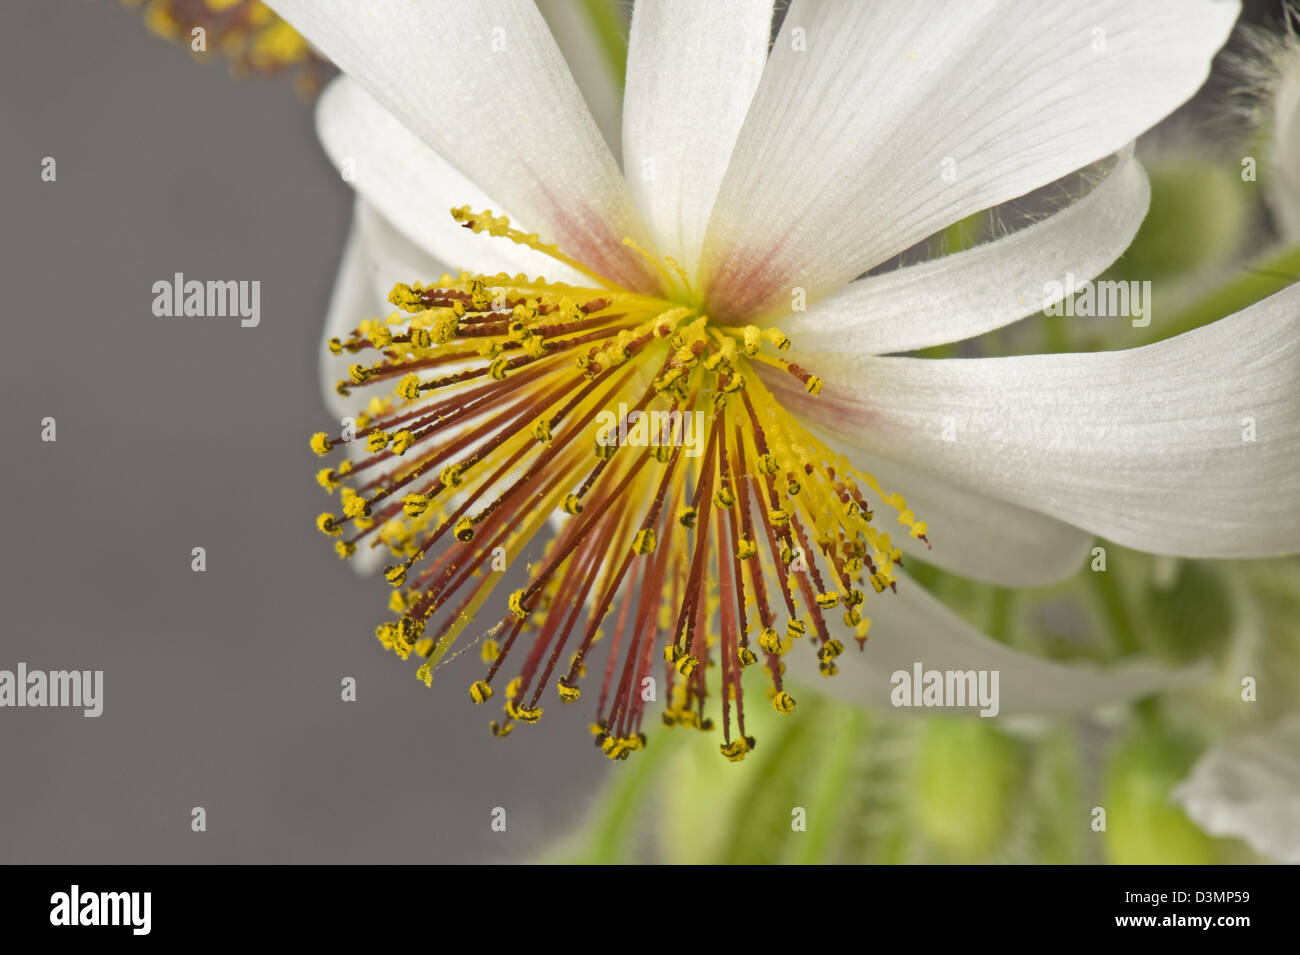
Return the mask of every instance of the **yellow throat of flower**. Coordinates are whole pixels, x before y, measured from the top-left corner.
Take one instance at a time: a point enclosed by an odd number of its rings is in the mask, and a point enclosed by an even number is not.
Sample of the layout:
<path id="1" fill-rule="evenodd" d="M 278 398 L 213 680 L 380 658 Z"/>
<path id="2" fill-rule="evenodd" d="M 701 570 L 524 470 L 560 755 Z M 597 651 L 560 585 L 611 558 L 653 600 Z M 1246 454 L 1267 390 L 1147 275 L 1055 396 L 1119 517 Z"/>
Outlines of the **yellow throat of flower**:
<path id="1" fill-rule="evenodd" d="M 779 330 L 711 323 L 675 262 L 650 260 L 673 299 L 619 289 L 503 218 L 459 208 L 451 213 L 462 226 L 528 246 L 591 276 L 591 288 L 517 275 L 443 275 L 435 284 L 398 284 L 389 296 L 396 312 L 363 322 L 346 340 L 331 340 L 331 351 L 357 356 L 338 392 L 364 389 L 373 395 L 351 434 L 314 434 L 310 447 L 322 456 L 347 446 L 355 455 L 318 474 L 320 485 L 341 495 L 341 513 L 321 513 L 317 524 L 346 559 L 362 548 L 385 547 L 395 561 L 386 571 L 395 619 L 377 627 L 378 640 L 405 660 L 413 653 L 424 659 L 416 674 L 427 684 L 458 642 L 479 647 L 488 672 L 469 688 L 474 703 L 486 703 L 507 660 L 519 673 L 504 689 L 505 718 L 490 724 L 496 736 L 541 718 L 543 692 L 553 682 L 562 703 L 578 701 L 594 643 L 607 643 L 593 729 L 597 743 L 610 758 L 623 758 L 646 743 L 641 729 L 647 703 L 664 700 L 663 724 L 713 729 L 706 705 L 711 689 L 721 697 L 722 755 L 739 761 L 755 744 L 745 731 L 742 671 L 761 662 L 775 710 L 789 714 L 796 702 L 783 685 L 783 655 L 807 636 L 824 675 L 834 675 L 843 644 L 831 635 L 841 622 L 862 645 L 869 625 L 865 594 L 893 588 L 899 552 L 876 522 L 872 503 L 890 508 L 914 538 L 926 535 L 904 502 L 814 437 L 777 403 L 756 372 L 761 364 L 796 377 L 814 396 L 822 389 L 819 378 L 780 356 L 791 344 Z M 527 569 L 528 583 L 483 612 L 499 581 L 558 514 L 568 516 Z"/>

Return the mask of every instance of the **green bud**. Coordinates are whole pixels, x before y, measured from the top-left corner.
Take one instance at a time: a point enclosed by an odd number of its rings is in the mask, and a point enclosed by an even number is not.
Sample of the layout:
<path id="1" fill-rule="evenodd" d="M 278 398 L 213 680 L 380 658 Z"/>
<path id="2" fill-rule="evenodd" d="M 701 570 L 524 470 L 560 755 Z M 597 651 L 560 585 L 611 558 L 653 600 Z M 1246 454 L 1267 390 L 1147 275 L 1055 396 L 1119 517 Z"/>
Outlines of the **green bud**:
<path id="1" fill-rule="evenodd" d="M 1155 159 L 1145 163 L 1151 184 L 1150 209 L 1134 240 L 1112 271 L 1122 279 L 1156 281 L 1190 275 L 1223 264 L 1238 252 L 1244 236 L 1252 193 L 1243 187 L 1235 167 L 1187 157 L 1165 160 Z"/>
<path id="2" fill-rule="evenodd" d="M 1219 860 L 1214 841 L 1191 822 L 1179 806 L 1170 799 L 1171 789 L 1184 779 L 1196 756 L 1198 747 L 1187 738 L 1148 727 L 1139 727 L 1119 742 L 1110 755 L 1105 771 L 1102 808 L 1106 810 L 1104 845 L 1107 861 L 1116 864 L 1216 864 Z"/>
<path id="3" fill-rule="evenodd" d="M 1014 794 L 1023 780 L 1024 768 L 1017 743 L 981 718 L 954 719 L 929 718 L 923 728 L 917 749 L 914 809 L 921 832 L 932 845 L 957 861 L 972 861 L 986 856 L 1002 842 L 1008 830 Z"/>

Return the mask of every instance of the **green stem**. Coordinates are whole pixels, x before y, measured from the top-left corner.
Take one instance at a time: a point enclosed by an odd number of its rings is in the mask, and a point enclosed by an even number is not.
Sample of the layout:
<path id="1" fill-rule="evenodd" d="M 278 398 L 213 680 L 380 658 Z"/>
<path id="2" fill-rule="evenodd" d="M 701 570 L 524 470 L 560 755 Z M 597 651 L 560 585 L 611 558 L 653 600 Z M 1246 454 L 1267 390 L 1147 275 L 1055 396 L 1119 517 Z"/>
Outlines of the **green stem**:
<path id="1" fill-rule="evenodd" d="M 596 34 L 603 54 L 606 58 L 620 89 L 625 85 L 627 50 L 626 24 L 612 0 L 581 0 L 581 6 Z"/>
<path id="2" fill-rule="evenodd" d="M 1240 276 L 1214 290 L 1199 301 L 1185 308 L 1157 326 L 1155 322 L 1147 329 L 1140 343 L 1147 344 L 1177 335 L 1225 317 L 1273 294 L 1300 279 L 1300 244 L 1279 251 L 1275 249 L 1258 258 L 1244 268 Z"/>
<path id="3" fill-rule="evenodd" d="M 989 612 L 988 635 L 1002 644 L 1010 644 L 1015 601 L 1015 592 L 1008 588 L 991 587 L 989 598 Z"/>
<path id="4" fill-rule="evenodd" d="M 653 745 L 647 746 L 642 752 L 634 753 L 626 763 L 615 767 L 614 779 L 591 808 L 595 818 L 582 834 L 580 843 L 576 850 L 568 853 L 561 851 L 559 859 L 553 860 L 567 864 L 615 864 L 631 861 L 624 857 L 628 846 L 630 833 L 638 822 L 641 807 L 653 794 L 652 783 L 670 754 L 676 750 L 677 737 L 661 732 Z"/>
<path id="5" fill-rule="evenodd" d="M 813 785 L 807 807 L 809 826 L 803 837 L 792 842 L 795 864 L 818 864 L 831 861 L 828 857 L 835 845 L 835 836 L 842 830 L 853 788 L 850 783 L 855 756 L 861 747 L 867 725 L 865 716 L 857 706 L 841 706 L 833 710 L 834 724 L 833 741 L 824 757 Z"/>
<path id="6" fill-rule="evenodd" d="M 1138 653 L 1139 645 L 1118 579 L 1110 570 L 1090 572 L 1092 586 L 1100 600 L 1107 619 L 1110 624 L 1114 646 L 1120 656 Z"/>

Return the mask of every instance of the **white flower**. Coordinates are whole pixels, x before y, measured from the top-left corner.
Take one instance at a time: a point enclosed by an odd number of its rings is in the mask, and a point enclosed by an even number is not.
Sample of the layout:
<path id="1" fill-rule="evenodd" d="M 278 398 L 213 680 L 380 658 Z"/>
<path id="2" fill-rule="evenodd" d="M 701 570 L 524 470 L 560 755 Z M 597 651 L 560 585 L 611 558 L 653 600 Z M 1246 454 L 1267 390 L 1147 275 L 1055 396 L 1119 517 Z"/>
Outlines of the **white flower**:
<path id="1" fill-rule="evenodd" d="M 807 490 L 820 507 L 805 517 L 838 556 L 855 546 L 833 513 L 852 496 L 834 488 L 843 458 L 879 478 L 877 531 L 885 532 L 863 552 L 877 590 L 861 609 L 877 620 L 865 653 L 839 667 L 839 691 L 885 700 L 893 662 L 923 660 L 929 668 L 1001 668 L 1002 713 L 1076 708 L 1147 691 L 1171 677 L 1142 667 L 1097 672 L 1017 655 L 970 628 L 891 565 L 899 549 L 977 579 L 1014 587 L 1059 580 L 1082 567 L 1094 533 L 1149 552 L 1204 557 L 1272 555 L 1300 548 L 1300 482 L 1293 467 L 1300 444 L 1300 299 L 1292 289 L 1208 328 L 1132 352 L 934 361 L 882 356 L 975 336 L 1039 312 L 1046 280 L 1097 275 L 1124 251 L 1147 209 L 1148 183 L 1128 144 L 1197 91 L 1239 11 L 1237 2 L 793 3 L 769 52 L 772 3 L 759 0 L 721 4 L 641 0 L 632 19 L 620 172 L 544 24 L 530 2 L 278 0 L 271 5 L 346 72 L 322 96 L 317 122 L 326 150 L 361 195 L 326 334 L 365 349 L 364 339 L 343 336 L 397 280 L 436 277 L 443 261 L 472 273 L 545 274 L 554 303 L 573 287 L 613 289 L 622 309 L 648 309 L 642 328 L 675 306 L 710 321 L 693 341 L 732 348 L 713 389 L 741 370 L 760 409 L 753 421 L 774 421 L 819 460 Z M 994 242 L 922 264 L 858 278 L 946 226 L 1115 155 L 1102 181 L 1071 207 Z M 622 555 L 638 523 L 620 498 L 555 546 L 592 547 L 591 572 Z M 598 720 L 617 756 L 644 710 L 631 698 L 650 658 L 606 676 Z M 394 300 L 412 311 L 472 288 L 464 275 L 433 292 L 399 288 Z M 534 716 L 541 663 L 526 662 L 524 689 L 508 688 L 507 711 Z M 582 595 L 600 617 L 605 578 L 557 588 L 566 611 Z M 417 644 L 408 614 L 380 639 L 437 659 L 446 647 Z M 726 633 L 728 581 L 722 580 L 721 679 L 728 680 L 738 635 Z M 490 207 L 541 238 L 505 241 L 506 225 L 480 214 Z M 685 558 L 653 592 L 672 605 L 670 580 L 687 581 Z M 778 329 L 737 353 L 741 326 Z M 821 672 L 835 671 L 831 634 L 821 633 Z M 543 628 L 540 645 L 557 654 L 564 641 Z M 855 617 L 853 586 L 840 585 L 837 597 Z M 607 725 L 606 696 L 621 715 L 618 732 Z M 555 243 L 565 264 L 539 254 L 541 243 Z M 667 626 L 679 662 L 694 657 Z M 646 484 L 636 505 L 648 505 L 656 486 Z M 670 542 L 688 556 L 695 536 Z M 823 568 L 834 592 L 841 567 Z"/>
<path id="2" fill-rule="evenodd" d="M 1175 788 L 1173 795 L 1191 818 L 1211 835 L 1241 838 L 1259 853 L 1284 863 L 1300 863 L 1300 716 L 1293 715 L 1269 728 L 1238 736 L 1208 750 L 1193 767 L 1188 779 Z"/>

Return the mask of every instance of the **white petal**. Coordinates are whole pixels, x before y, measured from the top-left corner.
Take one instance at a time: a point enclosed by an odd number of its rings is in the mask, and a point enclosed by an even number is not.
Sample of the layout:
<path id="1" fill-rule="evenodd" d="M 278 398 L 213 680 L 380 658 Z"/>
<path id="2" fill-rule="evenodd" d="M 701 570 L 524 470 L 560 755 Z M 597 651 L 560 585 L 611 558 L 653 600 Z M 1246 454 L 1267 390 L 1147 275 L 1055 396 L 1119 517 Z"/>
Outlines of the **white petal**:
<path id="1" fill-rule="evenodd" d="M 961 252 L 853 282 L 843 290 L 782 321 L 782 328 L 800 350 L 834 350 L 868 355 L 907 351 L 974 337 L 1037 312 L 1063 298 L 1067 273 L 1075 276 L 1075 282 L 1090 280 L 1114 262 L 1131 242 L 1147 211 L 1150 185 L 1137 160 L 1124 158 L 1093 190 L 1075 204 L 1017 232 Z"/>
<path id="2" fill-rule="evenodd" d="M 644 228 L 621 174 L 535 4 L 503 0 L 442 0 L 434 4 L 403 0 L 272 0 L 271 6 L 417 136 L 522 222 L 602 275 L 634 288 L 655 286 L 648 265 L 621 243 L 625 236 L 645 241 Z"/>
<path id="3" fill-rule="evenodd" d="M 709 215 L 767 56 L 772 20 L 773 0 L 736 0 L 723 4 L 681 0 L 639 0 L 634 9 L 631 26 L 624 114 L 624 161 L 631 190 L 658 242 L 661 254 L 674 256 L 694 280 Z"/>
<path id="4" fill-rule="evenodd" d="M 944 570 L 1002 586 L 1029 587 L 1057 582 L 1081 570 L 1094 538 L 1089 533 L 1045 515 L 997 499 L 908 466 L 858 452 L 851 456 L 856 466 L 873 474 L 887 493 L 902 493 L 918 519 L 926 521 L 930 548 L 901 529 L 890 538 L 906 555 L 913 555 Z"/>
<path id="5" fill-rule="evenodd" d="M 794 357 L 827 382 L 821 396 L 811 399 L 788 374 L 763 375 L 787 407 L 852 446 L 924 469 L 965 486 L 1042 512 L 1122 544 L 1150 552 L 1195 557 L 1271 556 L 1300 551 L 1300 304 L 1300 285 L 1295 285 L 1226 319 L 1162 342 L 1126 351 L 981 359 L 931 360 L 892 357 L 859 359 L 830 353 Z"/>
<path id="6" fill-rule="evenodd" d="M 621 151 L 621 132 L 622 120 L 621 85 L 608 56 L 597 53 L 601 41 L 591 17 L 582 5 L 569 0 L 537 0 L 538 9 L 544 17 L 561 52 L 605 141 L 617 159 Z"/>
<path id="7" fill-rule="evenodd" d="M 342 76 L 329 83 L 317 105 L 317 129 L 328 156 L 365 200 L 421 248 L 457 271 L 463 269 L 490 274 L 501 271 L 539 275 L 558 281 L 591 283 L 588 279 L 551 258 L 507 240 L 473 233 L 457 225 L 449 213 L 452 206 L 469 205 L 477 211 L 488 208 L 511 214 L 416 137 L 349 77 Z M 520 221 L 520 228 L 532 228 Z"/>
<path id="8" fill-rule="evenodd" d="M 1129 662 L 1106 667 L 1089 664 L 1067 664 L 1034 657 L 994 641 L 978 631 L 900 572 L 896 592 L 869 597 L 863 613 L 871 619 L 870 637 L 861 653 L 847 638 L 836 677 L 820 677 L 816 656 L 805 646 L 796 646 L 784 657 L 789 675 L 830 696 L 875 707 L 891 707 L 892 675 L 901 670 L 911 676 L 916 662 L 925 670 L 997 671 L 997 716 L 1081 713 L 1107 703 L 1131 699 L 1202 678 L 1208 671 L 1202 668 L 1174 672 L 1146 662 Z"/>
<path id="9" fill-rule="evenodd" d="M 717 313 L 734 317 L 763 313 L 789 301 L 790 287 L 802 287 L 813 302 L 946 225 L 1044 185 L 1120 149 L 1189 98 L 1203 82 L 1239 11 L 1236 1 L 1194 0 L 1177 4 L 1123 0 L 915 0 L 905 3 L 818 2 L 792 4 L 756 93 L 713 212 L 705 248 L 709 300 Z"/>
<path id="10" fill-rule="evenodd" d="M 1285 863 L 1300 863 L 1300 716 L 1292 716 L 1271 728 L 1231 739 L 1214 747 L 1197 761 L 1188 777 L 1172 794 L 1194 821 L 1213 836 L 1241 838 L 1260 854 Z"/>

